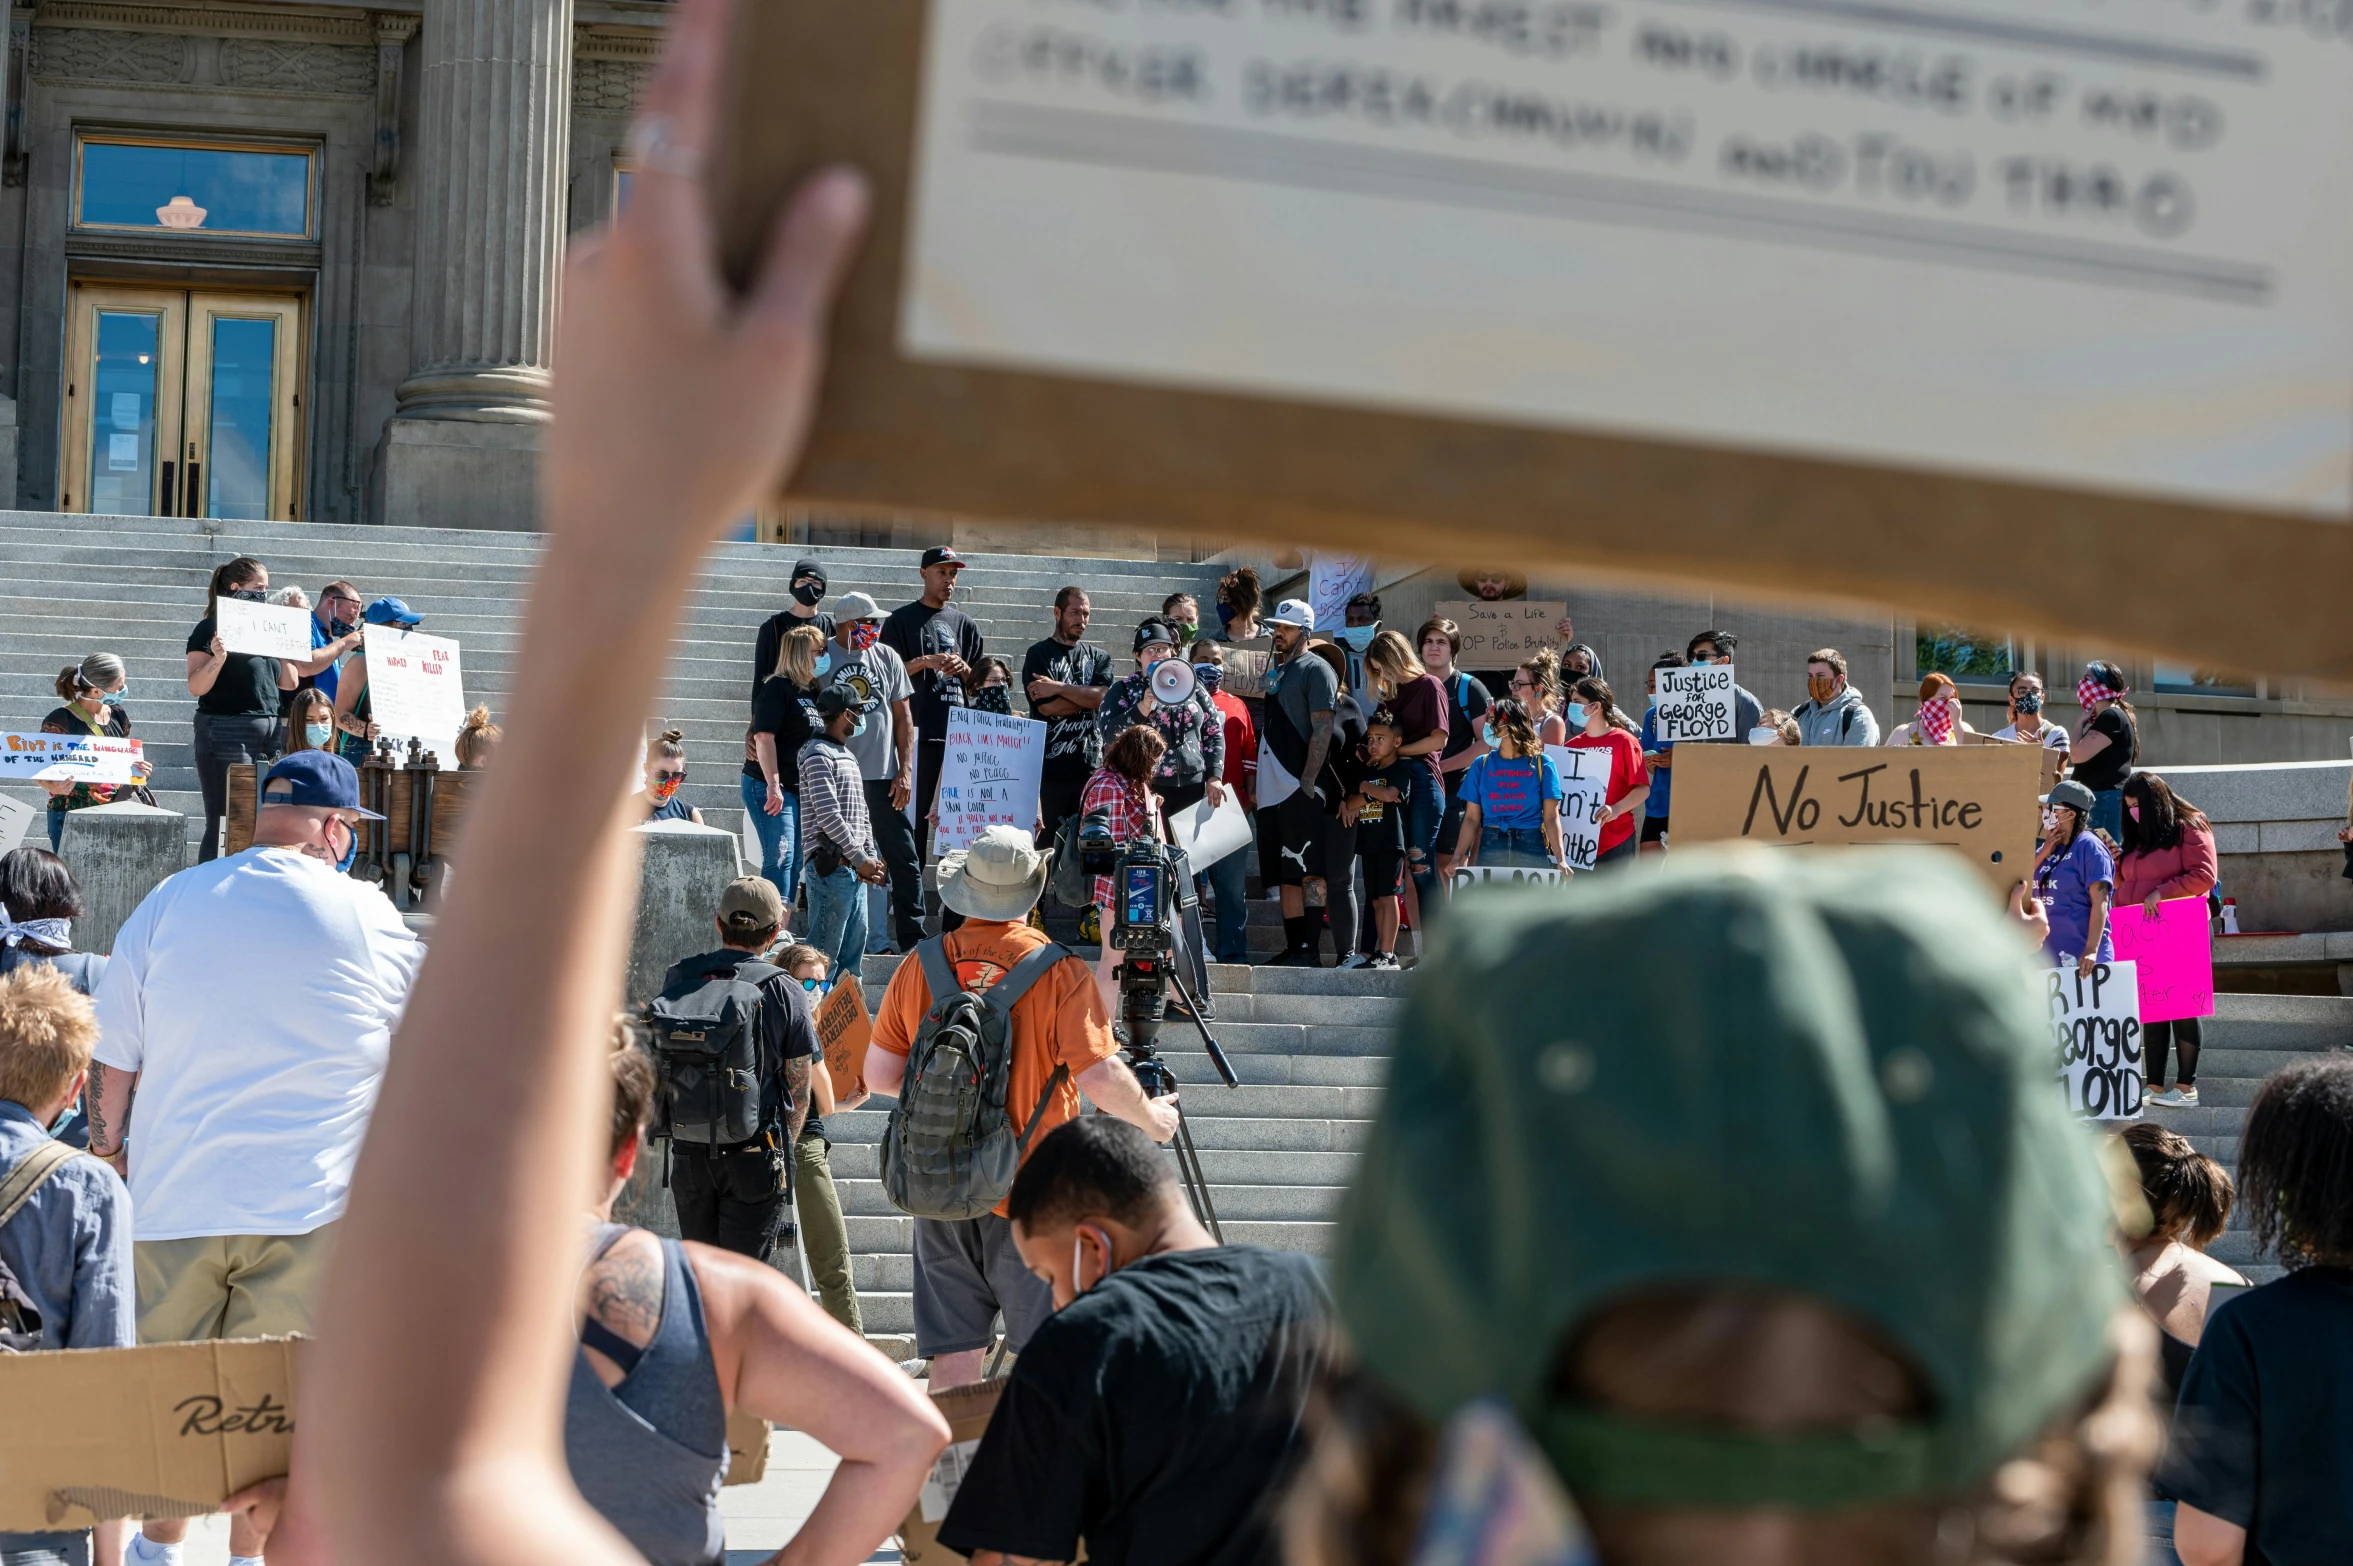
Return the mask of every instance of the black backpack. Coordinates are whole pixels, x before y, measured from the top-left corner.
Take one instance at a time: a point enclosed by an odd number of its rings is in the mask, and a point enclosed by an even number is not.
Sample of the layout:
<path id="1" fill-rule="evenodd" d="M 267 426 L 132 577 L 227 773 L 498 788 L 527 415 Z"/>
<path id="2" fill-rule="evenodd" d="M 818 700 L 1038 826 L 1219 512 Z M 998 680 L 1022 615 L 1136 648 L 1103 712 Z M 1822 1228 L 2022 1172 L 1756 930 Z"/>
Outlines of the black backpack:
<path id="1" fill-rule="evenodd" d="M 773 1063 L 763 1058 L 761 1021 L 767 1000 L 758 986 L 783 975 L 783 970 L 764 962 L 746 961 L 729 968 L 692 969 L 679 977 L 647 1006 L 645 1015 L 658 1079 L 656 1134 L 676 1142 L 716 1149 L 752 1143 L 769 1130 L 763 1110 L 763 1083 Z"/>

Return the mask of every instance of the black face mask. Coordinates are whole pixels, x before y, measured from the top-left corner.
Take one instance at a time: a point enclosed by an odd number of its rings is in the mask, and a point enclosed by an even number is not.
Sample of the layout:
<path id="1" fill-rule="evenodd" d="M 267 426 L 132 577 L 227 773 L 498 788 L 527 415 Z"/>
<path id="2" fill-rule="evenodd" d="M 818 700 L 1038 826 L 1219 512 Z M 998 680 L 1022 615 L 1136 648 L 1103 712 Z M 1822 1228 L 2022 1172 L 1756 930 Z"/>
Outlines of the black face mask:
<path id="1" fill-rule="evenodd" d="M 823 581 L 805 580 L 792 586 L 791 595 L 796 601 L 806 607 L 814 608 L 822 601 L 826 593 L 826 585 Z"/>
<path id="2" fill-rule="evenodd" d="M 267 596 L 264 590 L 252 588 L 243 588 L 230 591 L 227 596 L 240 600 L 258 603 L 266 602 Z"/>
<path id="3" fill-rule="evenodd" d="M 355 628 L 354 622 L 338 618 L 330 621 L 330 629 L 335 636 L 343 636 L 351 634 Z"/>
<path id="4" fill-rule="evenodd" d="M 1011 716 L 1008 687 L 988 686 L 973 692 L 970 704 L 975 710 Z"/>

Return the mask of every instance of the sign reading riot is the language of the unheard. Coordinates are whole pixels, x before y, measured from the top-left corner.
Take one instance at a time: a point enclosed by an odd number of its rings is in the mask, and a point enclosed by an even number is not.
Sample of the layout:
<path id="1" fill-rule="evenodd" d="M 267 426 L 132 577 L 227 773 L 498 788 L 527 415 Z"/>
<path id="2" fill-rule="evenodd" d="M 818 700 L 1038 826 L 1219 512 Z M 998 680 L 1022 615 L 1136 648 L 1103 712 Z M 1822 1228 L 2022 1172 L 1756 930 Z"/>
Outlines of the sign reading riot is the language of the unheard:
<path id="1" fill-rule="evenodd" d="M 1747 841 L 1777 846 L 1920 844 L 1953 847 L 1966 855 L 2003 895 L 2028 875 L 2039 825 L 2040 754 L 2036 746 L 1910 747 L 1895 749 L 1798 748 L 1739 745 L 1690 747 L 1675 751 L 1674 842 Z"/>
<path id="2" fill-rule="evenodd" d="M 2105 1122 L 2140 1119 L 2145 1090 L 2137 966 L 2130 962 L 2095 963 L 2087 976 L 2074 958 L 2069 958 L 2042 977 L 2057 1066 L 2070 1109 L 2080 1116 Z"/>
<path id="3" fill-rule="evenodd" d="M 135 781 L 135 766 L 142 758 L 142 741 L 135 739 L 117 739 L 84 734 L 33 733 L 0 733 L 0 781 L 63 781 L 107 785 L 127 784 Z"/>
<path id="4" fill-rule="evenodd" d="M 941 852 L 970 847 L 990 826 L 1007 825 L 1034 832 L 1048 726 L 1035 720 L 961 707 L 950 710 L 946 730 L 945 755 L 938 787 L 936 849 Z"/>
<path id="5" fill-rule="evenodd" d="M 1726 741 L 1738 738 L 1734 668 L 1727 663 L 1656 670 L 1655 733 L 1659 742 Z"/>
<path id="6" fill-rule="evenodd" d="M 1553 761 L 1561 779 L 1562 792 L 1558 812 L 1563 847 L 1569 867 L 1577 872 L 1595 868 L 1601 830 L 1600 817 L 1606 808 L 1612 754 L 1606 750 L 1547 745 L 1546 754 Z"/>
<path id="7" fill-rule="evenodd" d="M 221 597 L 216 604 L 216 631 L 227 651 L 305 663 L 314 656 L 310 638 L 311 614 L 306 609 Z"/>
<path id="8" fill-rule="evenodd" d="M 1557 627 L 1569 614 L 1566 602 L 1525 600 L 1438 600 L 1433 609 L 1434 616 L 1455 622 L 1463 642 L 1454 660 L 1457 667 L 1468 669 L 1506 669 L 1558 644 Z"/>
<path id="9" fill-rule="evenodd" d="M 382 734 L 402 743 L 413 737 L 438 758 L 442 768 L 455 768 L 455 741 L 466 715 L 458 642 L 390 626 L 366 625 L 363 635 L 371 713 Z"/>

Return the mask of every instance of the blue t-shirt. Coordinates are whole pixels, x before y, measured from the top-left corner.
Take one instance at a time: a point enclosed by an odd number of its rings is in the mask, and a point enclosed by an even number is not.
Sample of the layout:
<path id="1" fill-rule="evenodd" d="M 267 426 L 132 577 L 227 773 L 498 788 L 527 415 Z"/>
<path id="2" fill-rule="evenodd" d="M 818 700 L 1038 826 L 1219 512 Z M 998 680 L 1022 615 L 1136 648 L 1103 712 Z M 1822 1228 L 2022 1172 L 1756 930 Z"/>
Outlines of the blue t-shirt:
<path id="1" fill-rule="evenodd" d="M 1463 775 L 1461 799 L 1478 805 L 1482 814 L 1481 827 L 1520 830 L 1538 829 L 1542 822 L 1542 802 L 1562 798 L 1559 772 L 1549 757 L 1507 760 L 1493 751 L 1473 762 Z"/>
<path id="2" fill-rule="evenodd" d="M 1645 817 L 1654 821 L 1669 817 L 1672 782 L 1672 768 L 1654 766 L 1649 768 L 1650 784 L 1645 807 Z M 1675 742 L 1661 742 L 1657 737 L 1655 717 L 1656 708 L 1645 711 L 1640 733 L 1641 748 L 1646 758 L 1655 754 L 1671 753 Z"/>
<path id="3" fill-rule="evenodd" d="M 331 703 L 337 698 L 339 688 L 340 662 L 329 666 L 311 679 L 311 683 L 325 695 Z M 323 650 L 338 638 L 321 625 L 315 614 L 309 620 L 311 645 L 314 654 Z"/>
<path id="4" fill-rule="evenodd" d="M 2082 956 L 2090 921 L 2092 887 L 2103 884 L 2113 888 L 2115 873 L 2113 859 L 2105 846 L 2088 828 L 2082 829 L 2066 851 L 2045 863 L 2037 876 L 2037 894 L 2048 902 L 2050 933 L 2043 950 L 2054 959 Z M 2108 929 L 2104 926 L 2098 949 L 2093 955 L 2100 961 L 2113 960 L 2114 946 Z"/>

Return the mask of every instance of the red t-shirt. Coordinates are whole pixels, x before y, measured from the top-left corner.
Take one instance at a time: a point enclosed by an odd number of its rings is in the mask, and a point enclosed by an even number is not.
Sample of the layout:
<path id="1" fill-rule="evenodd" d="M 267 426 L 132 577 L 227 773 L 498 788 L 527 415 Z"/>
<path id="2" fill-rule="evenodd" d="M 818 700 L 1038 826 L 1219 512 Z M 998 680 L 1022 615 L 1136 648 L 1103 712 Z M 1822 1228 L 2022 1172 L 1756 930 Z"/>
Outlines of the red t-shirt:
<path id="1" fill-rule="evenodd" d="M 1566 748 L 1606 748 L 1612 754 L 1607 791 L 1607 803 L 1614 809 L 1633 791 L 1647 786 L 1648 777 L 1639 739 L 1627 731 L 1613 727 L 1599 737 L 1580 733 L 1568 738 Z M 1598 851 L 1606 853 L 1624 842 L 1634 833 L 1636 825 L 1631 812 L 1610 821 L 1601 831 Z"/>

